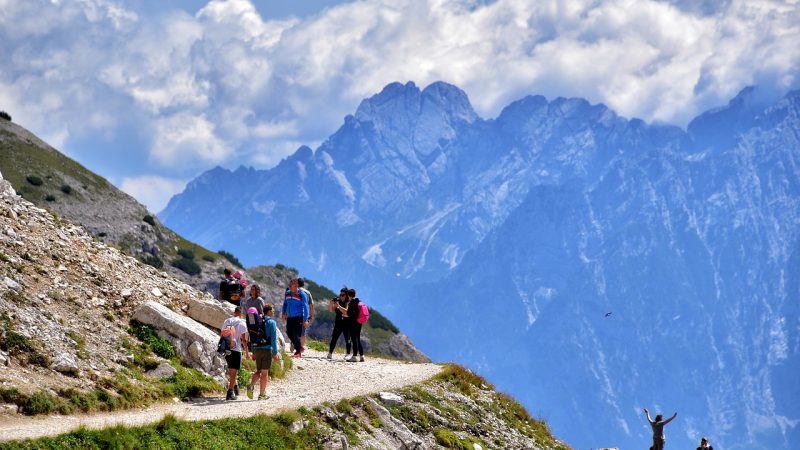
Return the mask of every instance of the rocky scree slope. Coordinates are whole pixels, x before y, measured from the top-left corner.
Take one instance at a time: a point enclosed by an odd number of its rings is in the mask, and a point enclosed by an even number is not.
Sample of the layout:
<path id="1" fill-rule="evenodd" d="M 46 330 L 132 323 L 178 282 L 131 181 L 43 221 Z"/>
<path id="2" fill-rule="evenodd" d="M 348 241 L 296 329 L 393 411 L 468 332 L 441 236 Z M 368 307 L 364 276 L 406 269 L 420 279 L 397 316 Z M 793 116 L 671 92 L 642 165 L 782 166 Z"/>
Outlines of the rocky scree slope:
<path id="1" fill-rule="evenodd" d="M 39 405 L 47 412 L 55 394 L 80 400 L 83 394 L 91 394 L 93 403 L 101 396 L 106 407 L 135 406 L 157 400 L 168 394 L 160 384 L 151 385 L 142 371 L 168 362 L 146 351 L 128 331 L 130 319 L 147 304 L 173 318 L 183 318 L 198 327 L 202 346 L 214 340 L 214 333 L 181 313 L 191 304 L 217 306 L 218 302 L 202 292 L 95 239 L 81 227 L 63 220 L 16 195 L 11 185 L 0 177 L 0 332 L 0 401 L 14 401 L 30 414 L 40 412 Z M 222 364 L 208 347 L 200 354 L 192 350 L 191 342 L 181 342 L 170 337 L 178 354 L 189 364 L 221 381 Z M 201 373 L 177 364 L 163 368 L 170 372 L 156 377 L 185 376 L 191 378 L 208 390 L 218 389 L 216 383 Z M 2 411 L 13 412 L 16 408 L 7 404 Z M 21 406 L 19 400 L 29 401 Z M 225 313 L 217 311 L 217 318 Z"/>

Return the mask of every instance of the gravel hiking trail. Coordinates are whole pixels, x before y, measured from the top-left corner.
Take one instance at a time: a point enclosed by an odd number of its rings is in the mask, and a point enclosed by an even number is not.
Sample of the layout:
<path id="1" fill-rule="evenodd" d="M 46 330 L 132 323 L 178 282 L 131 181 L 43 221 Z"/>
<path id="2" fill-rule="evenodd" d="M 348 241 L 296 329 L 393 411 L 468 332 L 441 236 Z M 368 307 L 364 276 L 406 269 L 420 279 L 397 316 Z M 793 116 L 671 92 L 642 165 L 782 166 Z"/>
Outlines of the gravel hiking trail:
<path id="1" fill-rule="evenodd" d="M 260 401 L 247 399 L 244 386 L 240 386 L 240 395 L 236 401 L 225 401 L 223 397 L 208 397 L 185 402 L 155 404 L 148 408 L 107 413 L 4 418 L 0 422 L 0 441 L 53 436 L 72 431 L 82 426 L 91 429 L 99 429 L 117 425 L 140 426 L 158 422 L 165 416 L 171 414 L 180 419 L 193 421 L 237 417 L 246 417 L 262 414 L 273 414 L 283 410 L 314 406 L 326 402 L 335 403 L 341 399 L 396 389 L 424 381 L 439 373 L 441 366 L 429 363 L 422 364 L 367 357 L 365 362 L 344 362 L 342 354 L 334 354 L 333 360 L 326 360 L 326 353 L 308 350 L 302 358 L 294 360 L 294 367 L 283 380 L 271 380 L 267 390 L 268 399 Z"/>

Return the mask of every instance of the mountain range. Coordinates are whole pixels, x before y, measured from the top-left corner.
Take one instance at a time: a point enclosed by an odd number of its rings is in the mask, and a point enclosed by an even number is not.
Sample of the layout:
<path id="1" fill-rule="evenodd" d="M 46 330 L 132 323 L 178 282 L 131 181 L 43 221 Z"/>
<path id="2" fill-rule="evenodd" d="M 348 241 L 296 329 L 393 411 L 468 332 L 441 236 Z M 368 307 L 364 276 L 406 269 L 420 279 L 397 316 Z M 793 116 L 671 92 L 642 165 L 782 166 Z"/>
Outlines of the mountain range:
<path id="1" fill-rule="evenodd" d="M 194 180 L 158 215 L 166 225 L 208 247 L 230 249 L 249 265 L 282 260 L 330 285 L 355 284 L 368 300 L 383 308 L 430 357 L 466 363 L 543 414 L 556 433 L 579 448 L 607 446 L 630 448 L 648 444 L 650 431 L 641 409 L 680 414 L 667 428 L 669 444 L 686 449 L 707 434 L 718 448 L 796 448 L 800 443 L 800 389 L 795 377 L 800 371 L 800 264 L 798 235 L 800 220 L 800 91 L 766 102 L 755 88 L 746 88 L 727 104 L 696 117 L 686 129 L 621 117 L 607 107 L 584 100 L 530 96 L 509 104 L 494 120 L 478 117 L 463 90 L 439 81 L 421 90 L 416 85 L 393 83 L 365 101 L 316 151 L 304 146 L 270 170 L 214 168 Z"/>

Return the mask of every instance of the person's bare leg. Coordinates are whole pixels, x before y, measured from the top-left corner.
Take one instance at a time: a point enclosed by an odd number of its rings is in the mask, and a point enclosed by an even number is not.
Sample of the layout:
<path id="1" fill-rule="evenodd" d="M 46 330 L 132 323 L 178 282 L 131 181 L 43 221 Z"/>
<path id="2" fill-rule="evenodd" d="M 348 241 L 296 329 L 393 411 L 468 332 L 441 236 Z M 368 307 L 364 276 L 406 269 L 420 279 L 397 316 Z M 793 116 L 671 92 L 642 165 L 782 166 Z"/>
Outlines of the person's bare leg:
<path id="1" fill-rule="evenodd" d="M 260 397 L 265 395 L 265 393 L 269 380 L 268 370 L 262 370 L 260 374 L 260 385 L 259 390 L 260 394 L 259 395 Z"/>

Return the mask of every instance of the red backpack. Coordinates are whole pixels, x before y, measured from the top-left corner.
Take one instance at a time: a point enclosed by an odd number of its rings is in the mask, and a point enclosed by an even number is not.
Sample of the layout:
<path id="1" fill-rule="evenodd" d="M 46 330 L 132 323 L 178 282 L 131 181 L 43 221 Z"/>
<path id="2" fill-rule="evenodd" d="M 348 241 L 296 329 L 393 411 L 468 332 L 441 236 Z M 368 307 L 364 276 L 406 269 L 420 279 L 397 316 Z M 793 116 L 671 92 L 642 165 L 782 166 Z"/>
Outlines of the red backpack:
<path id="1" fill-rule="evenodd" d="M 367 322 L 369 318 L 369 314 L 370 315 L 368 306 L 362 301 L 360 301 L 358 307 L 359 305 L 359 311 L 357 319 L 358 324 L 363 324 Z"/>

